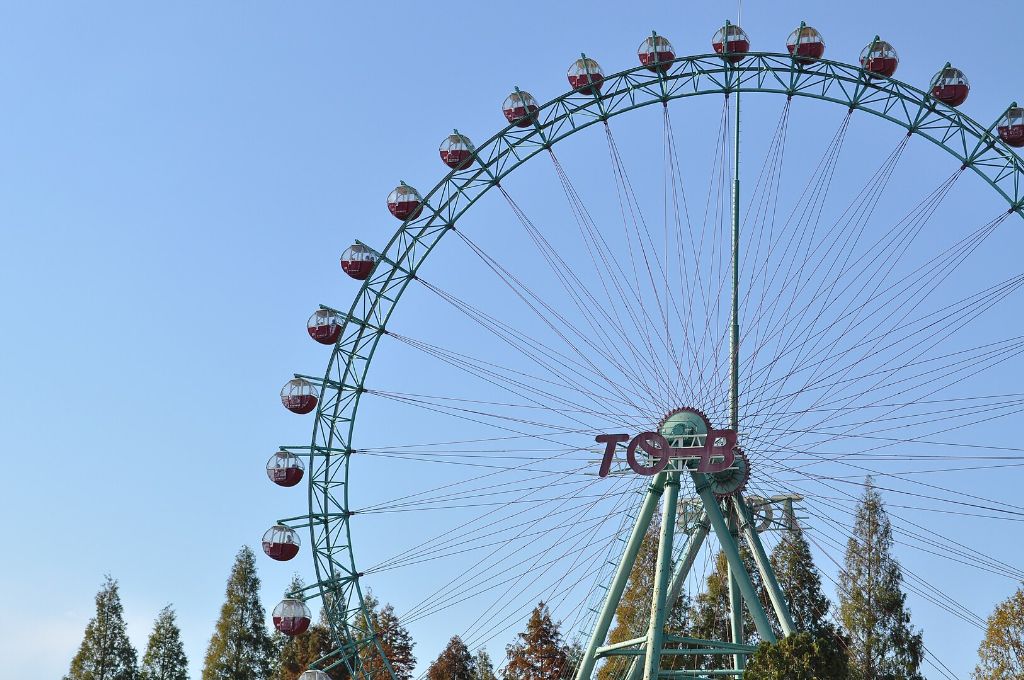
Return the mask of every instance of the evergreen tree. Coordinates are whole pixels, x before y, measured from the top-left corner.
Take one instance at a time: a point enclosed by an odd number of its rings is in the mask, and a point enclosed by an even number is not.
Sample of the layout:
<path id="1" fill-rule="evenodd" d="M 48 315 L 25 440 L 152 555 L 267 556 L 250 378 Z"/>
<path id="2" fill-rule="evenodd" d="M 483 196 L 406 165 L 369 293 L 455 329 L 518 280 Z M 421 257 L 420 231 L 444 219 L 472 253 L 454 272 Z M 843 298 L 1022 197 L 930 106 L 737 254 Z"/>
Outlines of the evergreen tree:
<path id="1" fill-rule="evenodd" d="M 563 644 L 559 624 L 553 621 L 547 606 L 541 601 L 532 612 L 525 631 L 518 634 L 518 640 L 506 647 L 507 664 L 503 672 L 504 680 L 557 680 L 568 677 L 572 674 L 571 649 Z"/>
<path id="2" fill-rule="evenodd" d="M 1015 594 L 997 606 L 987 623 L 986 634 L 979 647 L 979 661 L 972 676 L 976 680 L 1024 680 L 1024 588 L 1018 589 Z"/>
<path id="3" fill-rule="evenodd" d="M 750 656 L 743 680 L 848 680 L 849 676 L 848 660 L 836 637 L 830 634 L 823 636 L 816 636 L 806 631 L 780 639 L 775 645 L 765 642 L 760 644 L 754 654 Z"/>
<path id="4" fill-rule="evenodd" d="M 411 680 L 417 662 L 412 650 L 415 644 L 408 630 L 402 625 L 390 604 L 380 607 L 379 603 L 370 592 L 363 599 L 369 613 L 370 629 L 380 645 L 397 680 Z M 387 671 L 383 660 L 374 645 L 369 645 L 360 650 L 360 659 L 364 672 L 370 677 L 387 677 Z M 364 622 L 360 622 L 359 628 L 363 634 L 367 634 Z"/>
<path id="5" fill-rule="evenodd" d="M 290 637 L 275 631 L 274 640 L 278 650 L 278 659 L 272 680 L 295 680 L 315 662 L 330 653 L 334 647 L 332 638 L 327 626 L 324 609 L 321 609 L 319 622 L 312 625 L 306 633 Z M 324 672 L 333 680 L 346 680 L 350 676 L 347 669 L 343 664 Z M 284 596 L 288 597 L 302 590 L 305 584 L 297 574 L 291 581 L 285 591 Z"/>
<path id="6" fill-rule="evenodd" d="M 786 598 L 796 631 L 812 633 L 817 636 L 838 636 L 838 630 L 829 617 L 831 603 L 822 591 L 820 574 L 814 564 L 809 545 L 801 529 L 798 527 L 786 532 L 783 538 L 772 552 L 770 559 L 773 570 Z"/>
<path id="7" fill-rule="evenodd" d="M 103 586 L 95 597 L 96 614 L 87 624 L 81 646 L 72 661 L 70 670 L 63 680 L 138 680 L 137 655 L 127 635 L 117 581 L 107 574 Z"/>
<path id="8" fill-rule="evenodd" d="M 227 583 L 226 598 L 206 653 L 202 680 L 268 680 L 272 675 L 277 649 L 266 625 L 266 614 L 259 598 L 260 581 L 256 573 L 255 558 L 251 548 L 243 547 L 238 553 Z"/>
<path id="9" fill-rule="evenodd" d="M 448 644 L 438 657 L 429 667 L 427 671 L 427 680 L 476 680 L 478 673 L 476 666 L 476 660 L 460 637 L 456 635 L 451 638 Z"/>
<path id="10" fill-rule="evenodd" d="M 490 656 L 486 650 L 481 648 L 477 653 L 475 659 L 475 663 L 476 671 L 475 680 L 497 680 L 494 671 L 493 663 Z"/>
<path id="11" fill-rule="evenodd" d="M 844 567 L 840 575 L 840 611 L 842 622 L 850 637 L 850 669 L 853 680 L 923 680 L 919 669 L 923 659 L 923 643 L 921 634 L 912 628 L 902 588 L 902 573 L 899 565 L 891 553 L 894 544 L 891 524 L 881 498 L 869 477 L 865 482 L 864 493 L 857 508 L 854 529 L 846 549 Z"/>
<path id="12" fill-rule="evenodd" d="M 139 676 L 140 680 L 188 680 L 188 663 L 173 610 L 169 604 L 159 612 L 148 642 Z"/>

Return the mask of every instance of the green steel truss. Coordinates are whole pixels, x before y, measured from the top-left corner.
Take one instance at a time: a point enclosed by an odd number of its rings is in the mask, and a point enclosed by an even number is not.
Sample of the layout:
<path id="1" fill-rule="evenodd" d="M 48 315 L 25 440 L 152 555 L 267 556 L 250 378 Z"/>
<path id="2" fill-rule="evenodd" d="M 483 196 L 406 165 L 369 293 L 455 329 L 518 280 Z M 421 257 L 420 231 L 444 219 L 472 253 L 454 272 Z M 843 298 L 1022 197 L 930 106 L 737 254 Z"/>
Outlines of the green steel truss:
<path id="1" fill-rule="evenodd" d="M 426 195 L 420 215 L 404 223 L 378 253 L 379 263 L 363 284 L 344 319 L 343 332 L 334 349 L 323 378 L 316 379 L 321 393 L 310 446 L 284 448 L 308 457 L 308 515 L 281 520 L 284 525 L 309 529 L 317 583 L 294 595 L 304 599 L 321 598 L 337 645 L 334 652 L 314 665 L 322 669 L 344 664 L 356 680 L 369 680 L 357 653 L 367 647 L 381 648 L 368 629 L 349 523 L 349 463 L 355 419 L 370 363 L 397 302 L 430 252 L 477 200 L 526 161 L 578 131 L 634 109 L 692 96 L 754 92 L 818 99 L 878 116 L 934 143 L 990 184 L 1008 202 L 1009 210 L 1024 215 L 1024 170 L 1021 159 L 993 133 L 996 124 L 985 127 L 957 110 L 940 103 L 921 90 L 892 79 L 868 78 L 860 67 L 826 60 L 800 68 L 788 54 L 752 53 L 733 66 L 714 54 L 677 58 L 665 73 L 654 73 L 640 66 L 607 77 L 597 95 L 569 92 L 542 105 L 534 125 L 526 129 L 508 126 L 475 148 L 475 162 L 467 168 L 450 172 Z M 707 653 L 741 654 L 750 651 L 742 645 L 694 640 L 688 647 Z M 736 675 L 737 671 L 713 672 L 664 671 L 662 677 Z M 618 654 L 639 654 L 638 648 L 625 646 Z"/>

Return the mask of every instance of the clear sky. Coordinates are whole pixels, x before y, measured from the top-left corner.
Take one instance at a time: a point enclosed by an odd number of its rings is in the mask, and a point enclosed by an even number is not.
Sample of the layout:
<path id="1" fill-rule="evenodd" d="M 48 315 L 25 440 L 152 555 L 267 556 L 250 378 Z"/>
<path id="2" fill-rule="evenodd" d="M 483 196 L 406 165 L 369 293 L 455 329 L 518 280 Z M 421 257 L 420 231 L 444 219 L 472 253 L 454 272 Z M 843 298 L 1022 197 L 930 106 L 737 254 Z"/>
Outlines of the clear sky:
<path id="1" fill-rule="evenodd" d="M 636 46 L 653 29 L 671 38 L 680 54 L 704 53 L 714 28 L 736 14 L 734 3 L 0 2 L 0 298 L 6 320 L 0 337 L 0 430 L 13 462 L 0 504 L 10 538 L 0 556 L 7 615 L 0 617 L 0 657 L 10 678 L 54 678 L 67 671 L 106 572 L 120 580 L 131 637 L 141 652 L 157 611 L 174 603 L 195 678 L 223 597 L 230 561 L 242 544 L 258 549 L 260 534 L 276 519 L 305 510 L 302 492 L 286 493 L 266 482 L 262 465 L 278 445 L 308 442 L 311 421 L 287 414 L 276 392 L 294 372 L 321 374 L 329 354 L 306 337 L 303 324 L 318 302 L 346 308 L 357 288 L 337 267 L 337 256 L 355 237 L 381 247 L 396 227 L 383 198 L 400 178 L 425 191 L 443 176 L 436 145 L 455 126 L 480 142 L 505 125 L 499 107 L 513 85 L 532 91 L 543 102 L 566 91 L 565 68 L 582 50 L 600 60 L 608 73 L 633 66 Z M 1014 98 L 1024 100 L 1024 76 L 1014 39 L 1024 21 L 1024 7 L 1016 1 L 864 3 L 744 2 L 743 23 L 758 50 L 783 50 L 785 36 L 804 18 L 826 36 L 829 58 L 852 62 L 875 33 L 892 42 L 903 58 L 897 78 L 924 87 L 930 76 L 951 60 L 968 74 L 974 89 L 963 110 L 986 125 Z M 924 552 L 899 553 L 904 560 L 950 594 L 986 617 L 995 602 L 1012 593 L 1014 581 L 933 562 Z M 1001 561 L 1021 566 L 1020 523 L 931 513 L 911 517 L 931 530 L 992 551 Z M 915 624 L 956 676 L 967 678 L 980 632 L 911 596 Z M 550 164 L 528 166 L 512 191 L 542 228 L 558 219 L 572 222 Z M 843 112 L 795 101 L 790 135 L 816 164 Z M 430 527 L 456 519 L 422 520 L 426 529 L 385 518 L 358 536 L 369 564 L 411 546 Z M 1014 504 L 1023 477 L 1018 468 L 946 474 L 931 482 Z M 654 163 L 661 182 L 661 117 L 652 110 L 616 130 L 623 153 L 637 166 Z M 918 140 L 901 161 L 908 194 L 922 196 L 955 169 L 948 160 Z M 453 255 L 436 279 L 446 289 L 467 291 L 467 300 L 498 307 L 509 292 Z M 674 124 L 693 145 L 682 154 L 696 168 L 712 156 L 718 108 L 680 108 Z M 898 131 L 870 121 L 851 144 L 849 173 L 875 169 L 901 138 Z M 947 211 L 942 224 L 981 226 L 1002 208 L 973 176 Z M 380 389 L 410 392 L 449 374 L 405 352 L 383 371 Z M 360 502 L 397 497 L 416 487 L 403 463 L 399 472 L 367 463 Z M 569 148 L 564 156 L 578 186 L 588 186 L 593 159 L 603 159 L 601 181 L 610 182 L 604 137 L 597 132 Z M 445 440 L 418 429 L 422 424 L 387 406 L 367 407 L 374 428 L 419 423 L 396 434 L 392 428 L 375 445 Z M 466 622 L 464 613 L 424 620 L 414 631 L 422 665 Z M 311 579 L 308 549 L 287 566 L 259 557 L 265 602 L 271 608 L 295 570 Z M 519 225 L 496 197 L 487 206 L 489 217 L 476 223 L 481 242 L 497 251 L 506 245 L 495 234 Z M 401 611 L 418 601 L 417 579 L 384 576 L 370 585 Z M 429 306 L 404 318 L 404 334 L 438 340 Z M 1003 277 L 1018 273 L 1007 253 L 1022 244 L 1012 233 L 987 257 Z M 991 395 L 1015 391 L 1020 364 L 1008 368 L 972 393 Z M 765 118 L 749 125 L 763 135 L 750 157 L 762 154 L 777 121 L 782 102 L 764 105 Z M 437 581 L 451 566 L 425 564 L 423 582 Z M 503 632 L 485 644 L 499 658 L 512 632 Z M 610 214 L 618 205 L 610 192 L 592 199 Z M 431 469 L 431 483 L 470 472 Z M 999 442 L 1013 446 L 1005 418 Z M 537 261 L 525 255 L 516 262 L 528 271 Z M 972 273 L 953 284 L 973 289 Z M 1003 338 L 1021 325 L 1007 319 Z M 694 197 L 708 184 L 695 178 Z"/>

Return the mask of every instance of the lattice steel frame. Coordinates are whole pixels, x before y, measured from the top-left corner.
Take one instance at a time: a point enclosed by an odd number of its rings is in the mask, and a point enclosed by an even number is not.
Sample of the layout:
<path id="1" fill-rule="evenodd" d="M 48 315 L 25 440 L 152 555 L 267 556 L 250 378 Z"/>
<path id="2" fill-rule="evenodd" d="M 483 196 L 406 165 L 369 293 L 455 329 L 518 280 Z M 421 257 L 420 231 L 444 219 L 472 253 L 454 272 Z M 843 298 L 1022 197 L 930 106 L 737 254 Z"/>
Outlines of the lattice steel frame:
<path id="1" fill-rule="evenodd" d="M 986 127 L 910 85 L 888 78 L 869 78 L 861 67 L 825 60 L 801 68 L 788 54 L 752 53 L 733 66 L 714 53 L 677 58 L 665 73 L 654 73 L 640 66 L 607 77 L 597 95 L 570 91 L 541 106 L 535 124 L 530 128 L 506 127 L 475 149 L 473 164 L 464 169 L 451 171 L 424 198 L 422 214 L 402 224 L 379 254 L 379 263 L 363 284 L 347 314 L 338 312 L 345 324 L 322 379 L 302 375 L 320 387 L 311 445 L 281 448 L 308 457 L 308 514 L 279 520 L 287 526 L 308 528 L 317 582 L 294 595 L 307 600 L 321 596 L 336 645 L 335 651 L 314 665 L 322 669 L 344 664 L 356 680 L 369 679 L 359 660 L 359 651 L 371 645 L 381 650 L 369 629 L 350 532 L 349 469 L 355 419 L 370 363 L 397 302 L 428 255 L 446 233 L 478 199 L 526 161 L 576 132 L 634 109 L 693 96 L 741 92 L 762 93 L 817 99 L 878 116 L 934 143 L 976 173 L 1008 202 L 1009 211 L 1024 215 L 1024 165 L 1019 157 L 993 133 L 996 123 Z"/>

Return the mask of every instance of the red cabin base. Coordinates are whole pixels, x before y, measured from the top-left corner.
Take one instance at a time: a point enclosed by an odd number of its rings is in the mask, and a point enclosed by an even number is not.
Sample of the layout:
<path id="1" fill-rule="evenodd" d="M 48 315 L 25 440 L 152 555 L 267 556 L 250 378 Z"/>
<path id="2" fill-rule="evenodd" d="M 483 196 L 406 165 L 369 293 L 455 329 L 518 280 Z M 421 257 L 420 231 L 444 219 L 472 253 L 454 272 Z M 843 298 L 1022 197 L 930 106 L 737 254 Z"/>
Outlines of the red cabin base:
<path id="1" fill-rule="evenodd" d="M 574 89 L 578 89 L 581 94 L 586 94 L 591 95 L 599 92 L 603 83 L 604 77 L 598 74 L 582 74 L 578 75 L 568 75 L 569 85 Z"/>
<path id="2" fill-rule="evenodd" d="M 289 395 L 282 397 L 282 402 L 286 409 L 294 413 L 301 414 L 307 414 L 311 412 L 316 408 L 318 401 L 317 397 L 312 395 Z"/>
<path id="3" fill-rule="evenodd" d="M 387 206 L 392 215 L 401 220 L 414 219 L 418 217 L 422 211 L 422 206 L 420 201 L 404 201 L 400 202 L 388 202 Z"/>
<path id="4" fill-rule="evenodd" d="M 341 264 L 344 272 L 351 277 L 357 280 L 364 280 L 368 278 L 373 269 L 375 262 L 371 260 L 342 260 Z"/>
<path id="5" fill-rule="evenodd" d="M 1007 144 L 1012 147 L 1017 148 L 1024 147 L 1024 125 L 1019 125 L 999 126 L 998 130 L 999 137 Z"/>
<path id="6" fill-rule="evenodd" d="M 750 47 L 749 41 L 743 40 L 733 40 L 727 42 L 728 48 L 728 53 L 723 54 L 723 43 L 719 42 L 713 43 L 713 48 L 717 54 L 721 54 L 726 61 L 733 64 L 737 63 L 743 59 L 749 51 Z"/>
<path id="7" fill-rule="evenodd" d="M 664 73 L 671 67 L 671 63 L 675 58 L 675 53 L 670 51 L 661 51 L 652 53 L 641 53 L 639 56 L 641 64 L 646 67 L 651 71 Z"/>
<path id="8" fill-rule="evenodd" d="M 264 552 L 273 559 L 279 561 L 288 561 L 295 557 L 299 551 L 299 546 L 293 543 L 280 543 L 263 541 L 262 545 Z"/>
<path id="9" fill-rule="evenodd" d="M 530 127 L 535 122 L 538 107 L 533 105 L 528 106 L 519 106 L 509 109 L 504 109 L 504 114 L 509 123 L 522 128 Z"/>
<path id="10" fill-rule="evenodd" d="M 292 487 L 296 485 L 302 480 L 304 473 L 303 468 L 294 467 L 289 468 L 274 468 L 269 471 L 271 480 L 276 484 L 283 487 Z"/>
<path id="11" fill-rule="evenodd" d="M 331 345 L 336 343 L 341 334 L 341 326 L 338 324 L 325 324 L 307 327 L 310 337 L 319 343 L 327 345 Z"/>
<path id="12" fill-rule="evenodd" d="M 312 621 L 306 617 L 273 617 L 273 623 L 276 629 L 284 635 L 293 636 L 299 635 L 307 631 Z"/>
<path id="13" fill-rule="evenodd" d="M 951 84 L 947 85 L 936 86 L 932 90 L 932 96 L 936 99 L 950 106 L 955 107 L 961 105 L 967 98 L 969 91 L 969 87 L 965 84 Z"/>
<path id="14" fill-rule="evenodd" d="M 469 166 L 472 161 L 472 153 L 468 150 L 460 150 L 456 149 L 447 151 L 443 150 L 440 152 L 441 160 L 448 166 L 454 169 L 463 169 Z"/>
<path id="15" fill-rule="evenodd" d="M 824 55 L 825 49 L 824 43 L 818 42 L 811 42 L 809 43 L 801 43 L 797 45 L 789 45 L 787 46 L 790 53 L 794 58 L 797 63 L 805 65 L 813 63 L 818 60 Z"/>
<path id="16" fill-rule="evenodd" d="M 872 76 L 890 77 L 895 73 L 898 63 L 897 57 L 873 57 L 868 59 L 864 65 L 865 70 L 869 72 Z"/>

